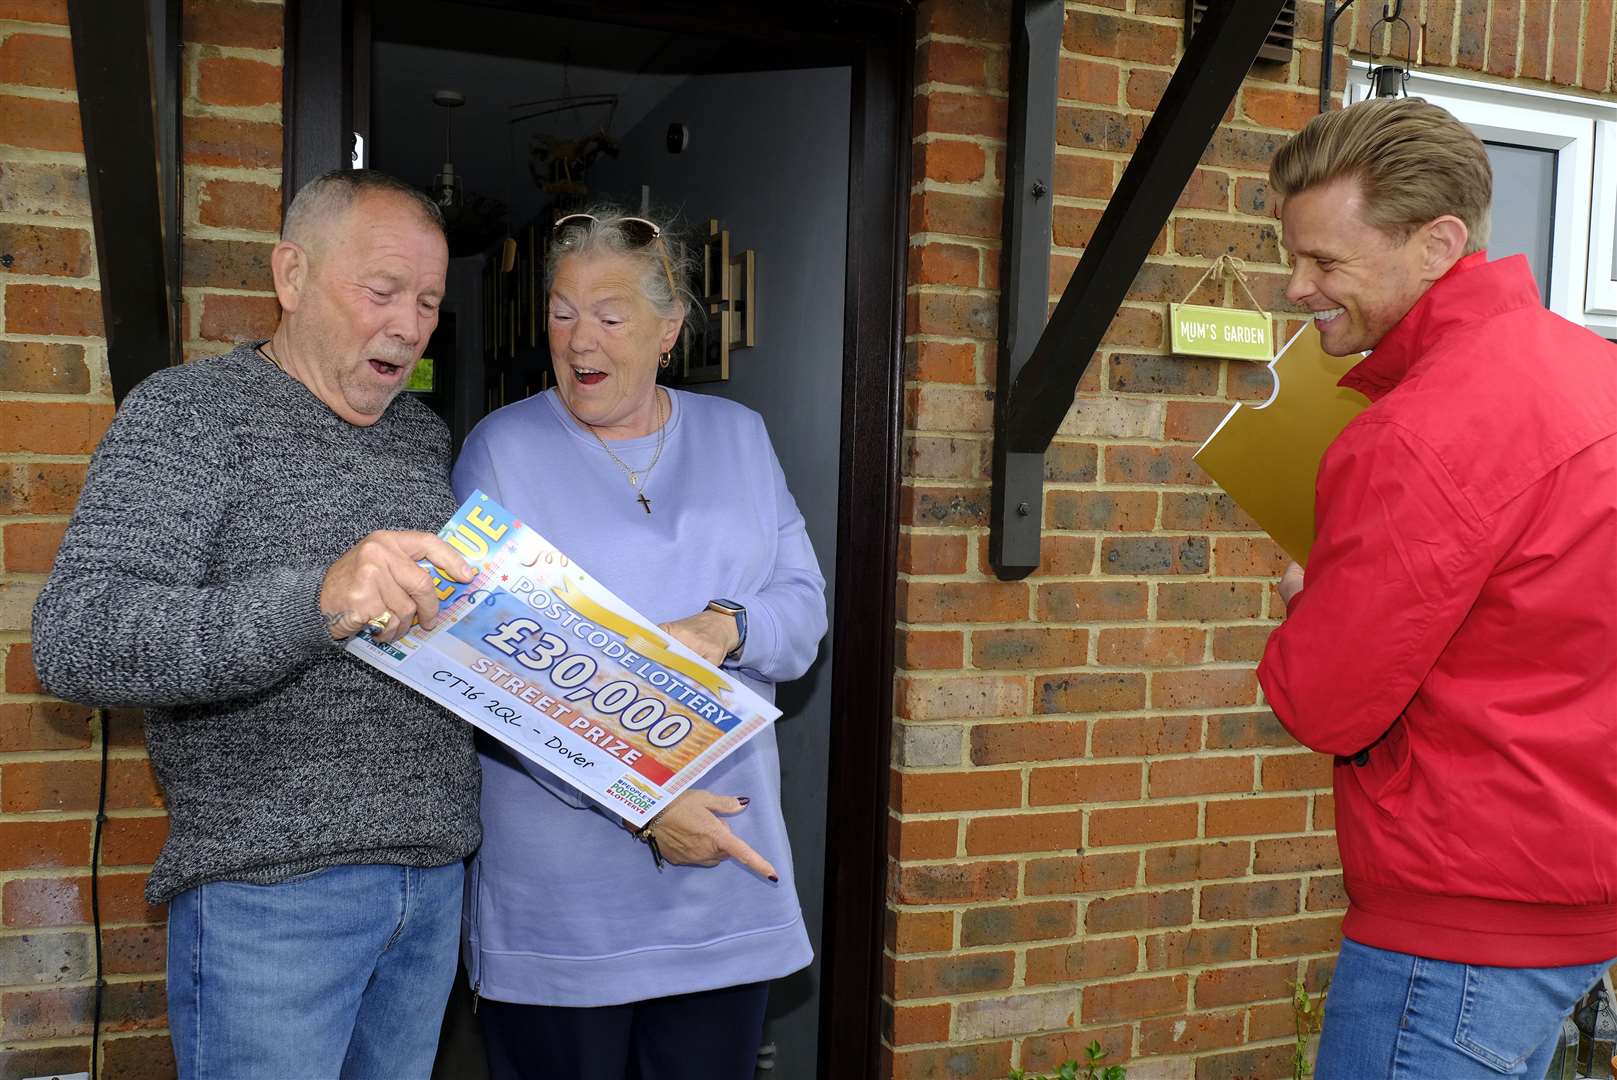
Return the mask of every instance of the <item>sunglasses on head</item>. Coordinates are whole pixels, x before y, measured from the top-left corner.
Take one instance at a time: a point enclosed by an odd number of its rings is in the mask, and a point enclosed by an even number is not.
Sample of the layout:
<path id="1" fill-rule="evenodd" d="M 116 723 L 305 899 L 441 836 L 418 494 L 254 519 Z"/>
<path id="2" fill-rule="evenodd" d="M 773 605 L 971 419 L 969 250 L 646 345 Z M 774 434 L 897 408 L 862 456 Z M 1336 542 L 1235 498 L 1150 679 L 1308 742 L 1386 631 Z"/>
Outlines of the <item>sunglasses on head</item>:
<path id="1" fill-rule="evenodd" d="M 678 292 L 675 282 L 667 249 L 661 238 L 662 229 L 655 223 L 642 217 L 624 216 L 604 220 L 588 213 L 579 212 L 562 216 L 554 223 L 552 233 L 554 242 L 565 248 L 577 242 L 577 236 L 563 236 L 568 228 L 584 228 L 586 222 L 598 225 L 609 224 L 615 226 L 629 245 L 637 249 L 655 245 L 672 293 L 677 296 Z"/>

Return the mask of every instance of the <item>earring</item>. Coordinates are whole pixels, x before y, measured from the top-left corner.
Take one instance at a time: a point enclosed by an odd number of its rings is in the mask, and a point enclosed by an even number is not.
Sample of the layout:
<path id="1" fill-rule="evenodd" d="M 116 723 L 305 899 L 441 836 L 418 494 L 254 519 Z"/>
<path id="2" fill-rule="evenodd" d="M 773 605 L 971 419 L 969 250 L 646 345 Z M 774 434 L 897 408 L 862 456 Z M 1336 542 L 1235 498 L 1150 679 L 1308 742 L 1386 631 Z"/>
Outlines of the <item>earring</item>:
<path id="1" fill-rule="evenodd" d="M 659 362 L 659 367 L 666 369 L 671 365 L 671 350 L 664 353 Z"/>

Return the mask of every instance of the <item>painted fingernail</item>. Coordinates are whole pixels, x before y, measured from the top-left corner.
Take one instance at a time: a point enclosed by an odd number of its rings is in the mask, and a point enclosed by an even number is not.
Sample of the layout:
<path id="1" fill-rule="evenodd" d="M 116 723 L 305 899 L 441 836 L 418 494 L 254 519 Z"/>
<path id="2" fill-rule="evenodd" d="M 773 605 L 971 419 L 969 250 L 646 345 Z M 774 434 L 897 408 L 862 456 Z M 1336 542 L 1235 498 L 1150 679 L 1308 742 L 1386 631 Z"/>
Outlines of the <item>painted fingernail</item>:
<path id="1" fill-rule="evenodd" d="M 779 883 L 779 879 L 778 876 L 772 874 L 768 876 L 768 880 L 772 883 Z"/>
<path id="2" fill-rule="evenodd" d="M 739 803 L 744 807 L 750 804 L 750 798 L 745 796 L 737 796 L 736 798 Z"/>

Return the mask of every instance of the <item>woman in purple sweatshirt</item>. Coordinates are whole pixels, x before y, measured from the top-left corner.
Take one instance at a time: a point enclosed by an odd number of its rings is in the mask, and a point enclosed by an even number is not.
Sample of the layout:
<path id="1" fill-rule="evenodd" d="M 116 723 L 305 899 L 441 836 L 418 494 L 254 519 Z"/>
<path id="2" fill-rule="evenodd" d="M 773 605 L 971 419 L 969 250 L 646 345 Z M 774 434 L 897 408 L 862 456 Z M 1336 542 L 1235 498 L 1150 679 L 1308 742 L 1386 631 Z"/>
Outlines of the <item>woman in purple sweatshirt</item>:
<path id="1" fill-rule="evenodd" d="M 812 956 L 797 898 L 781 808 L 778 754 L 773 728 L 766 728 L 671 804 L 646 830 L 666 867 L 613 814 L 491 740 L 481 740 L 483 841 L 467 879 L 464 948 L 494 1078 L 745 1080 L 753 1076 L 770 981 L 807 966 Z M 808 669 L 827 626 L 823 577 L 760 416 L 737 403 L 657 386 L 657 366 L 667 366 L 691 297 L 683 246 L 653 223 L 608 209 L 558 220 L 546 269 L 549 344 L 558 387 L 488 415 L 467 438 L 452 478 L 458 498 L 479 488 L 515 513 L 623 599 L 710 661 L 731 670 L 764 697 Z"/>

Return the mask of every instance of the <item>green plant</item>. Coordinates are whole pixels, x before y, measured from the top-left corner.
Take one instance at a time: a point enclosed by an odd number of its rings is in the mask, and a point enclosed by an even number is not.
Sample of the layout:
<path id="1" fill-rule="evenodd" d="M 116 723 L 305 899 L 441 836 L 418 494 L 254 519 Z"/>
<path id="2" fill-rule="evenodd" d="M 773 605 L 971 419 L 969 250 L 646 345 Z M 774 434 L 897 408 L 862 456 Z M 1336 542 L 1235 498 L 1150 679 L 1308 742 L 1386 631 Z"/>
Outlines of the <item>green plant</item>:
<path id="1" fill-rule="evenodd" d="M 1108 1053 L 1097 1040 L 1092 1040 L 1085 1049 L 1086 1062 L 1081 1066 L 1076 1060 L 1069 1060 L 1063 1063 L 1054 1075 L 1034 1076 L 1019 1068 L 1010 1070 L 1009 1080 L 1126 1080 L 1126 1068 L 1121 1065 L 1101 1065 Z"/>
<path id="2" fill-rule="evenodd" d="M 1311 997 L 1304 983 L 1300 981 L 1289 984 L 1293 987 L 1292 1006 L 1295 1035 L 1295 1043 L 1292 1066 L 1293 1070 L 1293 1080 L 1304 1080 L 1311 1075 L 1312 1069 L 1308 1057 L 1309 1041 L 1312 1036 L 1320 1033 L 1322 1029 L 1325 999 L 1328 986 L 1322 988 L 1317 996 Z"/>

